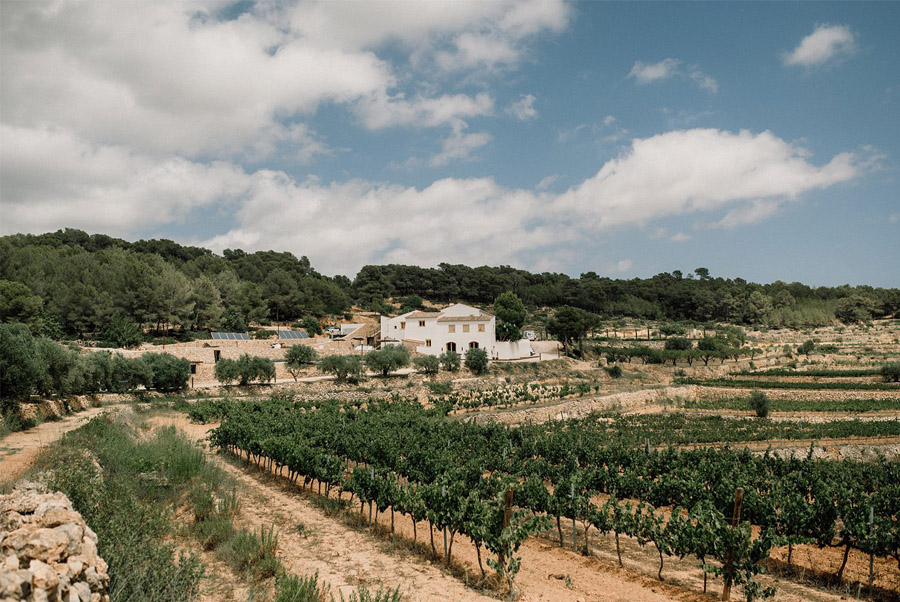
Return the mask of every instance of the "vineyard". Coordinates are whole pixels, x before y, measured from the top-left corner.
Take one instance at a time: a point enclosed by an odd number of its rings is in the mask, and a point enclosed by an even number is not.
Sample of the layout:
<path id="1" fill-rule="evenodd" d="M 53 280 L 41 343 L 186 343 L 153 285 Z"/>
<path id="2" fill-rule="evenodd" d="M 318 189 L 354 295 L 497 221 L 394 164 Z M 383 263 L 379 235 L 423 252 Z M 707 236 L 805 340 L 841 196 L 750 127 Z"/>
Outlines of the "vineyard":
<path id="1" fill-rule="evenodd" d="M 624 535 L 655 548 L 659 559 L 658 576 L 662 580 L 666 558 L 696 557 L 698 569 L 721 577 L 726 584 L 741 585 L 747 600 L 772 594 L 756 580 L 773 548 L 803 544 L 842 549 L 843 562 L 833 578 L 840 583 L 850 549 L 900 562 L 900 462 L 882 459 L 872 463 L 781 458 L 728 449 L 678 450 L 671 445 L 708 440 L 746 441 L 776 438 L 845 437 L 900 434 L 897 423 L 766 424 L 753 421 L 705 420 L 680 416 L 592 416 L 582 420 L 516 427 L 446 420 L 440 412 L 409 403 L 374 403 L 361 410 L 327 403 L 314 411 L 307 405 L 282 401 L 236 404 L 212 402 L 193 419 L 221 418 L 221 425 L 210 433 L 211 441 L 218 448 L 282 475 L 302 486 L 315 486 L 360 504 L 360 511 L 398 513 L 429 525 L 429 542 L 435 555 L 434 530 L 444 533 L 445 562 L 450 562 L 455 537 L 467 537 L 475 547 L 483 576 L 482 549 L 488 554 L 487 562 L 512 590 L 521 564 L 517 551 L 524 540 L 553 528 L 560 545 L 569 545 L 562 524 L 571 525 L 572 546 L 590 550 L 590 533 Z M 737 491 L 742 490 L 741 522 L 732 525 Z"/>
<path id="2" fill-rule="evenodd" d="M 560 384 L 522 383 L 508 384 L 493 388 L 464 391 L 442 395 L 431 396 L 428 401 L 435 406 L 446 406 L 449 410 L 503 407 L 510 407 L 518 404 L 529 403 L 533 404 L 570 397 L 586 395 L 600 390 L 600 385 L 582 381 L 572 385 L 567 382 Z"/>

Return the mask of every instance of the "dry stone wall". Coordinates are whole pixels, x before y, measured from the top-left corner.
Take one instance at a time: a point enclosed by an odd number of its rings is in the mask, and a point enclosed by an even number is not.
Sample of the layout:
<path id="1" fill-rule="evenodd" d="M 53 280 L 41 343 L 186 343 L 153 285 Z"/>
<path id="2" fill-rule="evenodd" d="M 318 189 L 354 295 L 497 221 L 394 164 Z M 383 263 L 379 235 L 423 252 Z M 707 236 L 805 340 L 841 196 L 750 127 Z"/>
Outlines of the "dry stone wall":
<path id="1" fill-rule="evenodd" d="M 108 602 L 109 597 L 106 592 L 109 580 L 107 563 L 97 554 L 97 536 L 85 523 L 80 514 L 74 510 L 68 498 L 64 494 L 47 492 L 40 486 L 33 483 L 22 483 L 10 495 L 0 495 L 0 597 L 0 602 L 24 601 L 45 602 Z"/>

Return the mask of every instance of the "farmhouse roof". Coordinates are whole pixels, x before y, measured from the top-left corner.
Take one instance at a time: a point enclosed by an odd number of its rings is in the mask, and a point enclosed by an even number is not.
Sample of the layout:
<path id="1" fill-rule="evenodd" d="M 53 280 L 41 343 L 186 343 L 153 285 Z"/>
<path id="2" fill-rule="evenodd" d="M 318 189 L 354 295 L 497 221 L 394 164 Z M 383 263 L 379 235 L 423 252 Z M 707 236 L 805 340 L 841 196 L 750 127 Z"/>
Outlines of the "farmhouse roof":
<path id="1" fill-rule="evenodd" d="M 493 317 L 486 315 L 473 315 L 471 316 L 443 316 L 438 318 L 438 322 L 444 322 L 475 321 L 490 321 Z"/>
<path id="2" fill-rule="evenodd" d="M 441 315 L 437 312 L 413 311 L 405 315 L 406 318 L 432 318 Z"/>

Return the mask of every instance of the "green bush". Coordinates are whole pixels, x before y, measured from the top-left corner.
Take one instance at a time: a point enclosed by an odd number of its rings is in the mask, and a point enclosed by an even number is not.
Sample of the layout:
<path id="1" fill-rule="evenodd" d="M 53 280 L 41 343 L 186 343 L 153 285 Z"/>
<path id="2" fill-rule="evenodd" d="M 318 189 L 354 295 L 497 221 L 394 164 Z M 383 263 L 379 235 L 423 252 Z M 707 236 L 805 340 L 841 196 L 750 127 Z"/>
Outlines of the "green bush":
<path id="1" fill-rule="evenodd" d="M 604 369 L 609 376 L 615 379 L 622 377 L 623 371 L 619 365 L 610 366 L 604 367 Z"/>
<path id="2" fill-rule="evenodd" d="M 453 389 L 451 381 L 433 381 L 426 384 L 432 394 L 439 395 L 447 395 L 451 394 Z"/>
<path id="3" fill-rule="evenodd" d="M 678 336 L 666 339 L 664 348 L 667 350 L 673 350 L 682 351 L 687 350 L 692 348 L 692 343 L 689 339 L 682 337 L 676 337 Z"/>
<path id="4" fill-rule="evenodd" d="M 884 382 L 900 382 L 900 362 L 892 362 L 882 366 L 880 372 Z"/>
<path id="5" fill-rule="evenodd" d="M 759 418 L 764 418 L 768 417 L 770 409 L 770 403 L 768 397 L 763 392 L 756 390 L 752 391 L 749 399 L 751 407 Z"/>
<path id="6" fill-rule="evenodd" d="M 461 357 L 456 351 L 444 351 L 439 357 L 440 366 L 449 372 L 455 372 L 459 370 L 461 366 Z"/>
<path id="7" fill-rule="evenodd" d="M 465 363 L 467 368 L 475 374 L 479 375 L 487 371 L 489 363 L 488 353 L 484 349 L 476 348 L 467 350 L 465 357 Z"/>
<path id="8" fill-rule="evenodd" d="M 141 357 L 152 373 L 152 387 L 161 392 L 170 392 L 181 391 L 187 388 L 187 384 L 190 378 L 190 362 L 185 359 L 176 357 L 167 353 L 147 353 Z"/>
<path id="9" fill-rule="evenodd" d="M 420 373 L 433 375 L 439 373 L 440 363 L 439 357 L 434 356 L 425 356 L 421 357 L 417 357 L 412 360 L 415 367 Z"/>
<path id="10" fill-rule="evenodd" d="M 320 585 L 318 581 L 318 573 L 305 577 L 298 577 L 281 571 L 276 577 L 275 582 L 275 597 L 273 602 L 321 602 L 326 599 L 327 588 Z"/>
<path id="11" fill-rule="evenodd" d="M 304 329 L 309 336 L 312 337 L 323 333 L 320 323 L 313 316 L 307 316 L 303 318 L 299 326 Z"/>

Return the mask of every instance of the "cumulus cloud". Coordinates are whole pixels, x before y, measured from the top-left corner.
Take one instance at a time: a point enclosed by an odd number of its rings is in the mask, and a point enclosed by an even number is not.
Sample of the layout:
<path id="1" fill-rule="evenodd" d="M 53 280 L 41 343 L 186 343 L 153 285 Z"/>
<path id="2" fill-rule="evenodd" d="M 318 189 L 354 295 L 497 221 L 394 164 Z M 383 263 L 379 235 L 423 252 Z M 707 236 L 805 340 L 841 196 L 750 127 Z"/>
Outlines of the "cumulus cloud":
<path id="1" fill-rule="evenodd" d="M 561 196 L 554 208 L 562 214 L 578 214 L 586 227 L 597 229 L 640 224 L 665 216 L 714 211 L 749 200 L 789 201 L 810 190 L 823 188 L 854 178 L 860 171 L 860 158 L 850 153 L 840 153 L 820 168 L 808 162 L 806 151 L 779 138 L 770 132 L 756 134 L 746 131 L 735 133 L 711 129 L 694 129 L 670 132 L 645 139 L 635 139 L 627 152 L 605 164 L 596 175 Z"/>
<path id="2" fill-rule="evenodd" d="M 537 118 L 538 114 L 537 110 L 533 106 L 536 99 L 534 95 L 528 94 L 522 96 L 520 100 L 513 103 L 506 109 L 507 114 L 508 114 L 519 120 L 524 121 Z"/>
<path id="3" fill-rule="evenodd" d="M 211 206 L 238 198 L 246 189 L 247 176 L 242 169 L 225 162 L 202 164 L 179 158 L 160 159 L 135 153 L 121 146 L 89 145 L 67 132 L 45 129 L 26 129 L 3 125 L 0 129 L 3 144 L 0 148 L 0 178 L 2 182 L 3 218 L 0 228 L 4 233 L 49 231 L 62 227 L 75 227 L 122 236 L 138 228 L 178 222 L 194 209 Z"/>
<path id="4" fill-rule="evenodd" d="M 444 140 L 441 152 L 433 156 L 428 163 L 433 167 L 442 166 L 454 160 L 470 160 L 473 152 L 490 142 L 492 138 L 487 132 L 465 133 L 466 124 L 460 121 L 454 125 L 452 134 Z"/>
<path id="5" fill-rule="evenodd" d="M 672 242 L 678 243 L 690 241 L 692 237 L 686 233 L 680 232 L 671 237 L 669 240 Z"/>
<path id="6" fill-rule="evenodd" d="M 689 79 L 702 89 L 714 94 L 718 92 L 718 82 L 712 77 L 704 73 L 695 65 L 689 65 L 685 66 L 681 60 L 672 58 L 667 58 L 655 63 L 644 63 L 640 61 L 636 61 L 628 76 L 633 79 L 639 84 L 648 84 L 668 79 L 676 76 Z"/>
<path id="7" fill-rule="evenodd" d="M 865 170 L 866 158 L 844 152 L 817 166 L 803 149 L 772 134 L 698 129 L 672 132 L 634 141 L 626 152 L 604 164 L 595 176 L 561 193 L 504 187 L 492 178 L 444 178 L 422 188 L 356 179 L 325 184 L 315 179 L 299 180 L 281 171 L 266 169 L 248 171 L 227 161 L 203 162 L 135 153 L 122 146 L 86 144 L 72 133 L 60 130 L 3 126 L 0 180 L 3 190 L 2 232 L 42 232 L 68 225 L 122 236 L 140 229 L 178 222 L 191 211 L 230 211 L 236 223 L 227 233 L 199 242 L 216 250 L 239 247 L 248 250 L 278 248 L 309 256 L 315 265 L 327 273 L 351 273 L 367 262 L 395 262 L 435 265 L 440 261 L 475 263 L 535 263 L 542 253 L 579 249 L 607 230 L 639 227 L 669 216 L 694 214 L 716 227 L 737 227 L 762 220 L 804 193 L 853 179 Z M 483 144 L 480 134 L 468 134 L 459 122 L 443 152 L 462 158 Z M 629 271 L 630 263 L 610 266 L 610 271 Z"/>
<path id="8" fill-rule="evenodd" d="M 438 261 L 480 262 L 486 256 L 499 263 L 510 262 L 552 246 L 577 247 L 606 230 L 641 226 L 667 216 L 693 214 L 718 221 L 713 225 L 726 228 L 760 221 L 803 193 L 853 179 L 861 172 L 862 157 L 842 153 L 821 166 L 809 162 L 806 151 L 771 134 L 697 129 L 672 132 L 634 141 L 626 153 L 606 163 L 594 177 L 558 195 L 502 187 L 492 179 L 443 179 L 423 189 L 357 181 L 326 186 L 301 184 L 267 176 L 266 193 L 253 192 L 239 214 L 240 227 L 208 242 L 216 248 L 276 246 L 301 251 L 328 269 L 350 271 L 369 261 L 393 261 L 435 265 Z M 318 225 L 300 232 L 284 226 L 298 221 Z M 264 216 L 285 215 L 285 220 L 271 220 Z M 685 240 L 676 233 L 672 240 Z"/>
<path id="9" fill-rule="evenodd" d="M 856 45 L 854 34 L 847 26 L 822 24 L 817 26 L 813 33 L 803 38 L 796 48 L 792 51 L 783 55 L 784 65 L 793 66 L 813 67 L 822 65 L 836 58 L 850 54 L 855 51 Z"/>
<path id="10" fill-rule="evenodd" d="M 667 58 L 659 62 L 650 64 L 640 61 L 636 61 L 629 74 L 629 77 L 634 78 L 640 84 L 646 84 L 666 79 L 677 73 L 681 65 L 681 61 L 673 58 Z"/>
<path id="11" fill-rule="evenodd" d="M 527 41 L 538 32 L 562 30 L 567 24 L 569 9 L 561 0 L 518 2 L 304 2 L 252 4 L 236 18 L 222 18 L 223 3 L 89 2 L 37 0 L 6 5 L 0 28 L 3 122 L 16 127 L 42 127 L 50 123 L 92 144 L 129 145 L 148 153 L 175 153 L 192 158 L 258 157 L 293 145 L 296 155 L 308 159 L 322 153 L 327 142 L 300 135 L 288 125 L 311 117 L 324 103 L 335 103 L 349 108 L 368 130 L 399 126 L 448 127 L 456 119 L 492 113 L 491 95 L 409 93 L 410 81 L 439 82 L 440 72 L 434 65 L 452 62 L 455 70 L 515 66 L 527 52 Z M 381 51 L 398 43 L 402 56 Z"/>

